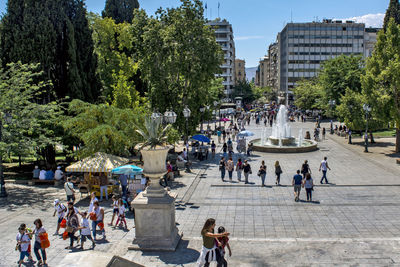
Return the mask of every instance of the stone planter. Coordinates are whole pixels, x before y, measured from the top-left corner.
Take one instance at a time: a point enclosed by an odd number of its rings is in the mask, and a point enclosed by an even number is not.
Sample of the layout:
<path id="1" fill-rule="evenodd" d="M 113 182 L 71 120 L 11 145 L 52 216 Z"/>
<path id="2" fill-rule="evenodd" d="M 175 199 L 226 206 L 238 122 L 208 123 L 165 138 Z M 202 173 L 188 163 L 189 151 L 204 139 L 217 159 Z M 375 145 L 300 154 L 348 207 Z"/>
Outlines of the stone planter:
<path id="1" fill-rule="evenodd" d="M 171 148 L 167 146 L 165 147 L 157 147 L 153 149 L 147 147 L 141 150 L 143 160 L 144 164 L 143 169 L 143 174 L 148 177 L 149 177 L 151 182 L 144 194 L 144 196 L 149 197 L 162 197 L 166 195 L 166 190 L 159 184 L 159 180 L 162 176 L 166 174 L 167 170 L 166 169 L 166 160 L 168 152 Z"/>

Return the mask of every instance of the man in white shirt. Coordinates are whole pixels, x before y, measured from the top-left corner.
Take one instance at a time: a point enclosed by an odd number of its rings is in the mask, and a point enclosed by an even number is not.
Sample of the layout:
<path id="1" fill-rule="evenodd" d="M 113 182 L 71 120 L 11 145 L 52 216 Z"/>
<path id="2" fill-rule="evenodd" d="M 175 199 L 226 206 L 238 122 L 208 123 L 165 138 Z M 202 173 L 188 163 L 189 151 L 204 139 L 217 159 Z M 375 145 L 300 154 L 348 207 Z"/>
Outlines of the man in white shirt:
<path id="1" fill-rule="evenodd" d="M 46 170 L 42 169 L 40 172 L 39 177 L 40 180 L 45 180 Z"/>
<path id="2" fill-rule="evenodd" d="M 67 201 L 70 202 L 74 202 L 75 200 L 74 192 L 75 194 L 75 192 L 73 184 L 70 177 L 68 177 L 67 181 L 64 185 L 64 187 L 67 197 Z"/>
<path id="3" fill-rule="evenodd" d="M 57 180 L 60 180 L 64 178 L 64 174 L 61 170 L 61 168 L 62 167 L 58 166 L 56 172 L 55 170 L 55 174 L 54 178 Z"/>
<path id="4" fill-rule="evenodd" d="M 324 178 L 327 185 L 328 183 L 328 181 L 326 175 L 328 169 L 331 170 L 329 166 L 328 165 L 327 161 L 327 157 L 324 157 L 324 160 L 322 161 L 321 162 L 319 170 L 320 171 L 322 170 L 323 175 L 320 182 L 322 185 Z"/>

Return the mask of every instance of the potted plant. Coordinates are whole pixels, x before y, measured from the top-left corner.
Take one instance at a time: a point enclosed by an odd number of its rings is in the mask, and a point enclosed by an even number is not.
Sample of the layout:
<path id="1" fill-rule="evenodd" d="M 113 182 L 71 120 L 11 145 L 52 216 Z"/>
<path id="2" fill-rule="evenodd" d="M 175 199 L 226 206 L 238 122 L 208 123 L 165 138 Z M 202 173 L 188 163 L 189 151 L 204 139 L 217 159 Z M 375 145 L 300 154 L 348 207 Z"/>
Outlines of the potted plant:
<path id="1" fill-rule="evenodd" d="M 143 137 L 144 141 L 143 143 L 139 144 L 144 164 L 143 167 L 143 174 L 151 179 L 151 183 L 145 192 L 146 196 L 161 197 L 165 195 L 165 190 L 159 185 L 159 179 L 167 172 L 166 167 L 166 160 L 168 152 L 171 148 L 168 144 L 167 140 L 168 138 L 167 133 L 171 125 L 168 125 L 164 128 L 161 127 L 161 120 L 153 117 L 146 117 L 145 122 L 145 129 L 138 128 L 136 131 Z"/>

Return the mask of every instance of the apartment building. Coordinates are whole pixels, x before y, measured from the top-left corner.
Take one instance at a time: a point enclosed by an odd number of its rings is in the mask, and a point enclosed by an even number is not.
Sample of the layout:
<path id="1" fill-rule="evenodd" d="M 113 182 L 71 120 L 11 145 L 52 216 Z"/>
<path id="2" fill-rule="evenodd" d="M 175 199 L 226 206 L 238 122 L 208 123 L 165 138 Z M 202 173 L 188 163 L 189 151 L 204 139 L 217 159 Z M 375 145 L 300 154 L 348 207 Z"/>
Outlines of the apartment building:
<path id="1" fill-rule="evenodd" d="M 280 95 L 286 98 L 286 102 L 292 100 L 292 89 L 299 80 L 311 78 L 316 76 L 323 62 L 340 55 L 360 55 L 369 56 L 376 41 L 376 35 L 377 29 L 373 30 L 366 29 L 364 23 L 355 23 L 352 21 L 342 21 L 338 20 L 334 21 L 326 19 L 322 22 L 302 23 L 288 23 L 278 35 L 278 43 L 277 62 L 278 66 L 277 85 Z"/>
<path id="2" fill-rule="evenodd" d="M 269 64 L 269 60 L 268 56 L 264 56 L 264 57 L 260 59 L 258 67 L 256 73 L 255 85 L 259 87 L 266 87 L 267 85 L 270 67 Z"/>
<path id="3" fill-rule="evenodd" d="M 246 80 L 245 63 L 245 60 L 239 59 L 235 59 L 235 85 L 237 85 L 241 80 L 241 82 L 245 82 Z"/>
<path id="4" fill-rule="evenodd" d="M 224 91 L 226 98 L 230 98 L 233 88 L 235 84 L 235 47 L 232 26 L 228 21 L 224 20 L 217 19 L 208 22 L 207 24 L 211 26 L 215 31 L 216 40 L 218 44 L 220 44 L 224 53 L 224 61 L 221 66 L 222 72 L 221 74 L 216 74 L 216 77 L 222 77 L 223 79 Z"/>

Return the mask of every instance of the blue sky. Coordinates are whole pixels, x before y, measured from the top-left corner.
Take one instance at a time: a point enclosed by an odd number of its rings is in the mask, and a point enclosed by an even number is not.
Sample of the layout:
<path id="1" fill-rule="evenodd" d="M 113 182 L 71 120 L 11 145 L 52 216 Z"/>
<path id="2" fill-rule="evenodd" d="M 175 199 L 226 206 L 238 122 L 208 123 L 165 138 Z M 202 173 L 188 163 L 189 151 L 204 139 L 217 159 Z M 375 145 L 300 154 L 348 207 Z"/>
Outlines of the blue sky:
<path id="1" fill-rule="evenodd" d="M 225 18 L 232 24 L 234 33 L 236 49 L 236 58 L 246 59 L 246 67 L 252 67 L 257 66 L 259 59 L 265 55 L 269 44 L 275 41 L 277 33 L 282 29 L 286 22 L 290 22 L 292 17 L 293 22 L 309 22 L 317 19 L 321 20 L 324 18 L 334 18 L 341 19 L 354 18 L 360 22 L 364 22 L 369 26 L 377 26 L 381 25 L 384 14 L 389 4 L 389 0 L 246 0 L 204 0 L 208 7 L 207 18 L 215 19 L 218 15 L 218 1 L 220 4 L 220 17 Z M 155 10 L 160 7 L 166 8 L 180 6 L 180 0 L 139 0 L 141 8 L 145 9 L 148 14 L 154 14 Z M 87 9 L 99 14 L 104 7 L 105 0 L 86 0 Z M 0 0 L 0 13 L 4 13 L 6 0 Z"/>

